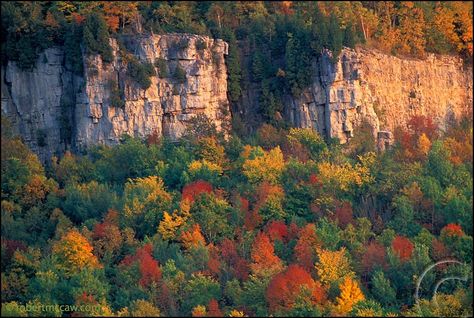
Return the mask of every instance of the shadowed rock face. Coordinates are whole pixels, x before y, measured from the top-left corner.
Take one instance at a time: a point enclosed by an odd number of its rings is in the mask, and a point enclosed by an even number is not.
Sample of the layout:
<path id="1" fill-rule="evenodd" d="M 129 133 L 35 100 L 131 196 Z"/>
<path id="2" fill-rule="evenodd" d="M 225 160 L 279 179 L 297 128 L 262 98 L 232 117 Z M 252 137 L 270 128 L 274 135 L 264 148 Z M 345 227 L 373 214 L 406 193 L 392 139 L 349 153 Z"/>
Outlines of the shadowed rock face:
<path id="1" fill-rule="evenodd" d="M 61 48 L 51 48 L 42 53 L 32 71 L 22 71 L 11 61 L 2 71 L 2 110 L 28 145 L 44 160 L 67 149 L 76 151 L 95 144 L 117 144 L 123 134 L 142 137 L 155 133 L 175 139 L 181 136 L 189 120 L 198 114 L 204 114 L 213 120 L 219 130 L 230 121 L 225 60 L 228 50 L 227 42 L 201 36 L 186 34 L 165 34 L 167 35 L 129 36 L 122 39 L 126 50 L 140 61 L 153 63 L 160 58 L 168 74 L 163 78 L 157 75 L 150 78 L 151 84 L 148 89 L 142 89 L 134 78 L 129 77 L 123 53 L 114 39 L 110 39 L 114 57 L 110 64 L 103 63 L 100 56 L 87 56 L 83 61 L 85 71 L 82 77 L 74 75 L 64 63 L 64 54 Z M 295 126 L 316 129 L 322 136 L 339 138 L 342 143 L 347 142 L 363 121 L 368 121 L 380 149 L 390 145 L 393 131 L 396 126 L 405 125 L 413 115 L 430 115 L 442 128 L 450 117 L 455 117 L 472 107 L 472 69 L 465 70 L 459 58 L 430 55 L 424 60 L 399 58 L 383 54 L 373 50 L 356 50 L 344 49 L 336 63 L 331 64 L 329 53 L 316 60 L 308 71 L 313 74 L 313 84 L 302 92 L 301 96 L 286 96 L 284 117 Z M 250 88 L 243 92 L 243 96 L 256 96 L 240 106 L 250 110 L 258 108 L 256 88 Z M 113 84 L 125 105 L 112 105 Z M 185 79 L 181 81 L 173 76 L 178 64 L 185 72 Z"/>
<path id="2" fill-rule="evenodd" d="M 149 89 L 142 89 L 134 78 L 130 78 L 127 72 L 127 65 L 116 41 L 111 39 L 114 59 L 110 64 L 103 63 L 100 56 L 89 56 L 84 58 L 84 77 L 74 76 L 64 64 L 64 54 L 61 48 L 48 49 L 40 55 L 35 68 L 28 72 L 20 70 L 14 62 L 9 62 L 6 69 L 2 69 L 2 109 L 29 146 L 45 161 L 53 154 L 62 152 L 66 149 L 78 150 L 94 144 L 117 144 L 123 134 L 142 137 L 155 133 L 175 139 L 180 137 L 188 121 L 198 114 L 204 114 L 213 120 L 219 130 L 224 122 L 229 122 L 229 104 L 227 98 L 227 76 L 225 63 L 228 47 L 226 42 L 201 36 L 185 34 L 169 34 L 149 36 L 124 38 L 128 51 L 142 62 L 154 63 L 156 59 L 163 59 L 168 76 L 161 78 L 157 75 L 150 77 L 151 83 Z M 118 107 L 112 104 L 112 85 L 119 91 L 125 104 Z M 179 80 L 173 75 L 178 64 L 185 73 L 185 80 Z M 69 136 L 64 132 L 65 120 L 71 129 Z"/>
<path id="3" fill-rule="evenodd" d="M 412 115 L 423 115 L 431 117 L 443 128 L 450 117 L 456 117 L 472 107 L 472 88 L 473 84 L 472 69 L 464 69 L 461 59 L 454 57 L 429 55 L 425 60 L 400 58 L 383 54 L 373 50 L 356 50 L 344 49 L 335 65 L 331 65 L 328 56 L 324 56 L 313 64 L 313 85 L 296 98 L 288 96 L 286 100 L 286 116 L 296 127 L 310 127 L 327 137 L 338 137 L 343 144 L 352 137 L 357 127 L 364 119 L 371 125 L 374 138 L 383 139 L 380 143 L 385 145 L 391 138 L 391 132 L 398 126 L 405 126 Z"/>

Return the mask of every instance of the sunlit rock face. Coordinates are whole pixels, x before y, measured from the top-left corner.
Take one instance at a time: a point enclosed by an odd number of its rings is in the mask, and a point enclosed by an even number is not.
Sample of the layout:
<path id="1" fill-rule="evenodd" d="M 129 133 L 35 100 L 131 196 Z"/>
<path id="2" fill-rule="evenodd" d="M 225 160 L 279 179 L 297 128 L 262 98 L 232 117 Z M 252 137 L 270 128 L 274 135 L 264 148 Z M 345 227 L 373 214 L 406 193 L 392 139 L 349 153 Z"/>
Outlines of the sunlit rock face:
<path id="1" fill-rule="evenodd" d="M 219 130 L 224 122 L 230 122 L 229 105 L 227 97 L 227 75 L 225 60 L 228 50 L 228 44 L 222 40 L 187 34 L 166 34 L 168 35 L 131 36 L 122 38 L 124 45 L 120 48 L 115 38 L 110 40 L 114 58 L 111 63 L 104 63 L 99 55 L 88 56 L 84 58 L 84 77 L 74 76 L 64 64 L 64 54 L 61 48 L 48 49 L 40 55 L 35 68 L 31 71 L 21 71 L 14 62 L 9 62 L 5 70 L 2 67 L 2 110 L 12 122 L 15 129 L 30 147 L 44 159 L 68 149 L 79 150 L 95 144 L 117 144 L 123 134 L 140 137 L 145 137 L 151 134 L 163 135 L 175 140 L 181 136 L 189 120 L 199 114 L 203 114 L 212 119 Z M 166 76 L 157 76 L 161 73 L 155 66 L 156 75 L 150 77 L 151 86 L 144 90 L 127 71 L 126 54 L 134 56 L 142 63 L 147 62 L 154 64 L 157 59 L 161 59 L 166 71 Z M 118 106 L 112 104 L 112 89 L 117 90 L 124 103 Z M 178 64 L 184 72 L 185 78 L 178 79 L 174 74 Z M 61 128 L 69 125 L 69 135 Z"/>
<path id="2" fill-rule="evenodd" d="M 413 115 L 423 115 L 431 117 L 442 129 L 450 118 L 457 117 L 472 108 L 472 88 L 473 84 L 472 69 L 466 69 L 461 59 L 455 57 L 428 55 L 426 59 L 408 59 L 391 56 L 372 50 L 359 49 L 355 50 L 344 49 L 336 63 L 331 63 L 327 54 L 313 63 L 313 84 L 298 97 L 287 96 L 286 102 L 286 118 L 299 127 L 309 127 L 328 137 L 338 137 L 343 144 L 348 141 L 363 121 L 367 121 L 375 137 L 383 149 L 390 141 L 394 127 L 405 126 Z"/>
<path id="3" fill-rule="evenodd" d="M 83 58 L 84 76 L 74 75 L 66 63 L 62 48 L 49 48 L 39 55 L 35 68 L 29 71 L 20 70 L 13 61 L 2 67 L 1 107 L 3 112 L 30 148 L 44 160 L 68 150 L 78 151 L 96 144 L 116 145 L 124 134 L 144 138 L 149 135 L 154 134 L 176 139 L 181 136 L 190 120 L 201 113 L 212 119 L 219 130 L 228 125 L 230 120 L 225 57 L 228 53 L 228 44 L 222 40 L 190 34 L 168 34 L 164 35 L 123 35 L 121 40 L 109 39 L 114 54 L 112 63 L 104 63 L 99 55 L 87 56 Z M 312 84 L 298 96 L 284 96 L 284 118 L 294 126 L 314 129 L 327 138 L 337 137 L 342 143 L 349 141 L 364 120 L 370 126 L 378 147 L 382 150 L 391 144 L 395 127 L 404 126 L 413 115 L 425 115 L 431 117 L 442 129 L 450 118 L 457 117 L 472 107 L 472 69 L 466 69 L 458 57 L 428 55 L 425 59 L 410 59 L 391 56 L 372 50 L 361 49 L 353 50 L 344 48 L 335 63 L 331 61 L 330 52 L 324 53 L 321 58 L 314 60 L 309 71 L 312 75 Z M 135 78 L 130 76 L 126 66 L 131 55 L 141 63 L 153 63 L 156 75 L 150 77 L 151 86 L 144 90 Z M 258 88 L 244 85 L 242 110 L 244 114 L 258 109 Z M 184 71 L 181 79 L 175 76 L 177 65 Z M 114 105 L 114 91 L 119 95 L 120 105 Z"/>

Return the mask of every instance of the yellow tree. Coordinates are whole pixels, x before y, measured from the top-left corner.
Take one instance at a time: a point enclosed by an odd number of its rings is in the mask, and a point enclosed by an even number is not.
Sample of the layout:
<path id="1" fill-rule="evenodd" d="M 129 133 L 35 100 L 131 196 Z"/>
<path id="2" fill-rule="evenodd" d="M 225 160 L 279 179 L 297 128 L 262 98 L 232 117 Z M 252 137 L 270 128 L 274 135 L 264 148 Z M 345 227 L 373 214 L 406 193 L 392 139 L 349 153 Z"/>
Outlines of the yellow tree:
<path id="1" fill-rule="evenodd" d="M 171 215 L 166 210 L 163 214 L 163 218 L 160 222 L 158 227 L 158 231 L 162 236 L 164 240 L 176 239 L 176 235 L 179 229 L 186 223 L 190 216 L 190 211 L 191 205 L 190 201 L 186 199 L 186 200 L 181 201 L 179 210 L 175 209 Z"/>
<path id="2" fill-rule="evenodd" d="M 197 305 L 197 306 L 193 308 L 192 313 L 192 317 L 206 317 L 207 314 L 206 307 L 202 305 Z"/>
<path id="3" fill-rule="evenodd" d="M 323 186 L 330 189 L 340 191 L 348 191 L 353 186 L 361 186 L 366 183 L 371 183 L 374 179 L 370 172 L 370 168 L 375 161 L 376 155 L 372 151 L 362 156 L 358 156 L 359 162 L 353 166 L 349 163 L 335 164 L 328 162 L 323 162 L 318 164 L 319 174 Z"/>
<path id="4" fill-rule="evenodd" d="M 400 37 L 397 38 L 397 46 L 400 47 L 399 51 L 403 54 L 408 54 L 420 56 L 424 54 L 426 42 L 425 37 L 425 29 L 426 25 L 422 9 L 414 7 L 414 3 L 410 1 L 400 2 L 401 8 L 398 10 Z"/>
<path id="5" fill-rule="evenodd" d="M 417 147 L 420 154 L 423 158 L 426 158 L 431 148 L 431 142 L 424 132 L 422 133 L 418 139 Z"/>
<path id="6" fill-rule="evenodd" d="M 451 42 L 458 52 L 467 54 L 472 57 L 473 51 L 473 38 L 472 15 L 472 2 L 465 1 L 455 1 L 447 3 L 438 2 L 436 9 L 435 23 L 439 31 L 443 33 L 449 40 Z"/>
<path id="7" fill-rule="evenodd" d="M 341 279 L 348 277 L 353 277 L 354 273 L 351 269 L 349 261 L 345 254 L 346 254 L 346 250 L 344 246 L 338 251 L 332 251 L 320 248 L 316 248 L 317 255 L 319 260 L 315 265 L 316 270 L 321 282 L 324 284 L 328 285 Z"/>
<path id="8" fill-rule="evenodd" d="M 176 209 L 175 212 L 170 215 L 168 212 L 164 212 L 163 219 L 159 224 L 158 228 L 158 232 L 161 234 L 163 239 L 165 240 L 169 240 L 174 238 L 178 229 L 183 225 L 185 221 L 182 217 L 177 214 Z"/>
<path id="9" fill-rule="evenodd" d="M 267 181 L 272 184 L 275 184 L 280 176 L 285 164 L 284 161 L 283 155 L 279 147 L 277 147 L 267 152 L 260 147 L 255 147 L 252 149 L 245 148 L 241 156 L 246 159 L 243 164 L 242 171 L 251 183 L 258 183 L 263 181 Z"/>
<path id="10" fill-rule="evenodd" d="M 240 311 L 233 309 L 228 315 L 228 317 L 246 317 L 244 313 L 241 311 Z"/>
<path id="11" fill-rule="evenodd" d="M 82 234 L 77 231 L 77 229 L 72 229 L 65 234 L 60 240 L 53 245 L 52 250 L 52 254 L 58 269 L 63 270 L 67 275 L 79 272 L 84 268 L 97 268 L 101 267 L 95 255 L 92 254 L 93 247 Z"/>
<path id="12" fill-rule="evenodd" d="M 341 292 L 339 298 L 337 296 L 335 309 L 338 314 L 347 315 L 352 309 L 354 305 L 360 301 L 364 301 L 365 297 L 356 281 L 349 277 L 346 277 L 342 283 L 339 286 Z"/>

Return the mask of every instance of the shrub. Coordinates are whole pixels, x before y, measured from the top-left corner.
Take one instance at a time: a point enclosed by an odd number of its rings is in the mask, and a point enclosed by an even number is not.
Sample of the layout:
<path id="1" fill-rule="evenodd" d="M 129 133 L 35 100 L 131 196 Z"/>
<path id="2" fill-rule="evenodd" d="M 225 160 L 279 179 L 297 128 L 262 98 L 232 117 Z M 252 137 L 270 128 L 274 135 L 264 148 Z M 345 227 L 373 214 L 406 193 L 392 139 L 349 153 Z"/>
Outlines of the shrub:
<path id="1" fill-rule="evenodd" d="M 197 40 L 195 46 L 196 46 L 196 50 L 202 50 L 207 49 L 207 44 L 206 42 L 202 40 Z"/>
<path id="2" fill-rule="evenodd" d="M 175 80 L 179 83 L 183 84 L 186 80 L 186 74 L 185 70 L 181 67 L 179 63 L 178 63 L 175 69 L 174 76 Z"/>
<path id="3" fill-rule="evenodd" d="M 127 71 L 129 76 L 137 81 L 141 88 L 146 90 L 151 86 L 151 82 L 150 77 L 156 75 L 155 70 L 152 64 L 148 62 L 140 63 L 136 58 L 132 57 L 128 63 L 128 67 Z"/>
<path id="4" fill-rule="evenodd" d="M 157 58 L 154 64 L 155 66 L 158 70 L 158 76 L 161 78 L 165 78 L 169 76 L 168 72 L 167 63 L 165 59 L 161 58 Z"/>
<path id="5" fill-rule="evenodd" d="M 179 50 L 183 50 L 188 48 L 189 46 L 189 41 L 186 39 L 184 38 L 182 39 L 176 43 L 176 48 Z"/>
<path id="6" fill-rule="evenodd" d="M 112 81 L 109 83 L 110 87 L 110 105 L 114 107 L 123 108 L 124 108 L 125 104 L 125 102 L 122 96 L 118 83 L 116 81 Z"/>

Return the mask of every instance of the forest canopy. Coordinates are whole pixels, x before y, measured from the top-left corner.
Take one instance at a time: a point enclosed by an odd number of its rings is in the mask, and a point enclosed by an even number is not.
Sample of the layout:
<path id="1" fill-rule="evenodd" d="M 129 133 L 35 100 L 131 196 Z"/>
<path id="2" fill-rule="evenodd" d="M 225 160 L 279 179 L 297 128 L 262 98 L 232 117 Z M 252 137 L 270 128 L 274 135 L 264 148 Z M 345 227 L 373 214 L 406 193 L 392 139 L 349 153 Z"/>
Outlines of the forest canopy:
<path id="1" fill-rule="evenodd" d="M 156 316 L 231 317 L 278 316 L 302 317 L 321 316 L 472 316 L 473 194 L 473 131 L 472 112 L 438 127 L 428 116 L 413 116 L 407 126 L 394 130 L 394 145 L 379 153 L 373 139 L 356 130 L 353 140 L 343 145 L 336 139 L 326 140 L 314 130 L 288 127 L 273 120 L 282 109 L 283 93 L 299 94 L 312 82 L 307 68 L 328 49 L 336 60 L 343 47 L 365 47 L 412 58 L 423 58 L 429 53 L 459 55 L 468 62 L 472 59 L 472 2 L 344 1 L 319 2 L 311 1 L 220 1 L 47 1 L 25 2 L 1 2 L 1 25 L 2 64 L 13 61 L 24 70 L 32 70 L 42 50 L 61 45 L 65 53 L 64 67 L 80 75 L 83 71 L 83 56 L 99 54 L 105 64 L 114 60 L 108 38 L 139 34 L 190 33 L 225 39 L 230 47 L 226 58 L 229 102 L 236 103 L 241 99 L 244 78 L 261 88 L 258 111 L 266 123 L 244 134 L 217 132 L 210 118 L 190 124 L 181 139 L 176 142 L 154 134 L 144 139 L 124 136 L 116 146 L 96 145 L 79 154 L 66 152 L 43 163 L 14 132 L 9 122 L 2 116 L 1 143 L 1 316 Z M 130 56 L 126 72 L 146 90 L 150 85 L 149 76 L 172 77 L 179 82 L 186 78 L 181 67 L 169 72 L 163 59 L 146 64 Z M 423 277 L 419 302 L 414 297 L 418 279 L 427 267 L 449 258 L 460 263 L 442 264 Z M 112 100 L 115 107 L 125 107 L 117 82 L 112 82 Z M 469 277 L 442 283 L 434 300 L 431 294 L 444 277 Z M 88 306 L 89 311 L 58 309 L 63 305 Z M 26 312 L 25 306 L 49 309 Z M 71 125 L 62 133 L 71 135 Z"/>
<path id="2" fill-rule="evenodd" d="M 177 143 L 161 138 L 137 139 L 128 137 L 118 146 L 95 146 L 83 155 L 67 154 L 44 165 L 2 122 L 1 244 L 2 280 L 2 316 L 23 315 L 25 305 L 93 305 L 94 312 L 75 314 L 115 316 L 144 315 L 183 316 L 395 316 L 472 316 L 472 283 L 460 281 L 445 284 L 439 289 L 436 304 L 429 293 L 442 277 L 471 275 L 472 258 L 472 115 L 451 124 L 442 132 L 424 116 L 410 120 L 409 129 L 398 129 L 396 145 L 382 153 L 376 153 L 354 144 L 326 143 L 315 131 L 300 128 L 282 129 L 264 124 L 255 134 L 243 139 L 233 135 L 226 139 L 214 132 L 204 136 L 189 135 Z M 446 264 L 429 273 L 423 281 L 421 299 L 417 306 L 413 297 L 417 278 L 430 265 L 445 259 L 454 259 L 464 264 Z M 47 315 L 62 315 L 59 310 Z M 261 139 L 265 134 L 274 138 Z"/>

